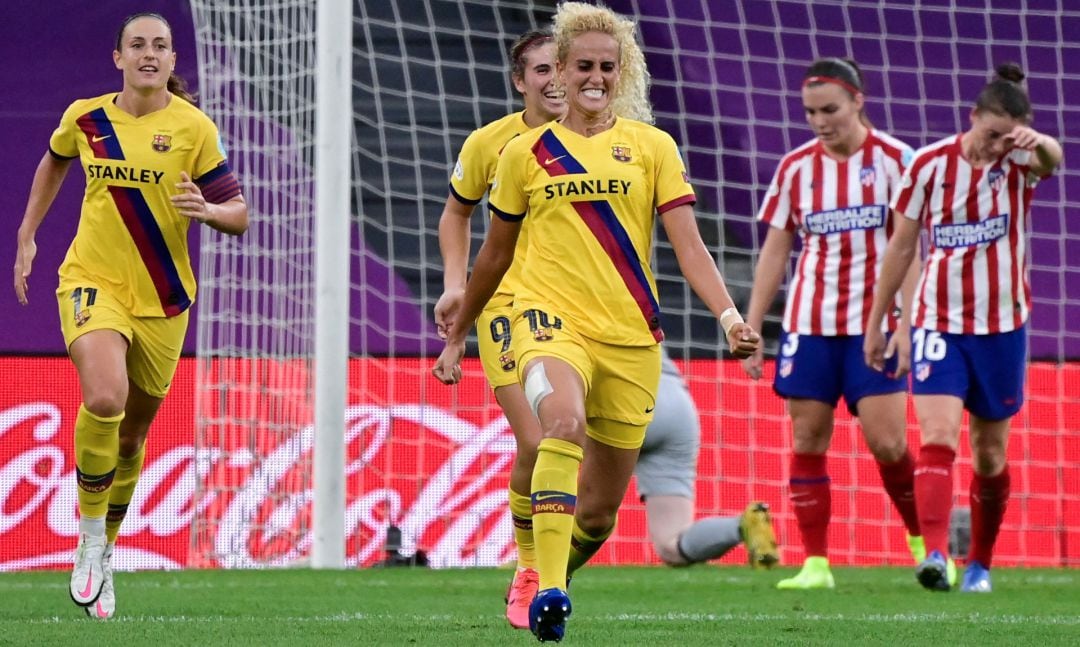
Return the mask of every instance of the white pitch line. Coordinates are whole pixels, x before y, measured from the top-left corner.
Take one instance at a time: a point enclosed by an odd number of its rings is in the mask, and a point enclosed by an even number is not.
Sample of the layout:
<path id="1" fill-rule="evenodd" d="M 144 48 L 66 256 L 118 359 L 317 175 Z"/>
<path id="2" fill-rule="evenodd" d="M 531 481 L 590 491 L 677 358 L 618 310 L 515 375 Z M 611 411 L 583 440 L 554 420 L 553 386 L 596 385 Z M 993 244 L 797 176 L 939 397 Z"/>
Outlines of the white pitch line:
<path id="1" fill-rule="evenodd" d="M 660 624 L 671 622 L 749 622 L 753 621 L 798 622 L 831 622 L 836 621 L 886 623 L 951 623 L 963 622 L 992 625 L 1080 626 L 1080 615 L 1059 615 L 1039 616 L 1010 614 L 1006 615 L 972 613 L 820 614 L 717 614 L 669 613 L 665 614 L 612 614 L 593 616 L 593 620 L 622 623 L 630 621 Z M 162 616 L 158 615 L 116 616 L 110 623 L 183 624 L 205 624 L 212 623 L 229 624 L 265 622 L 269 620 L 293 623 L 346 623 L 396 620 L 405 620 L 422 623 L 479 621 L 494 620 L 495 616 L 470 616 L 447 614 L 392 614 L 342 613 L 333 615 L 290 617 L 225 616 Z M 47 618 L 25 620 L 26 624 L 58 624 L 86 622 L 85 618 L 52 616 Z"/>

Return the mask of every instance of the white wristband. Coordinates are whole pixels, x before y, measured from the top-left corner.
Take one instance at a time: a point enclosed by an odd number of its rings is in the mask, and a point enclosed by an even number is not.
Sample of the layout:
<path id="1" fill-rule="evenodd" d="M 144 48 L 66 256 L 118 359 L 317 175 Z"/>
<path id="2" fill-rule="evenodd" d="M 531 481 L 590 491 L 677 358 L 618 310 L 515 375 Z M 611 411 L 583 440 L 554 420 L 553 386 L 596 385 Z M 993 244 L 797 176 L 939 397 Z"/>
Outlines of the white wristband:
<path id="1" fill-rule="evenodd" d="M 744 323 L 743 319 L 735 307 L 730 307 L 722 312 L 719 318 L 720 323 L 724 330 L 725 337 L 728 337 L 730 332 L 731 328 L 737 324 Z"/>

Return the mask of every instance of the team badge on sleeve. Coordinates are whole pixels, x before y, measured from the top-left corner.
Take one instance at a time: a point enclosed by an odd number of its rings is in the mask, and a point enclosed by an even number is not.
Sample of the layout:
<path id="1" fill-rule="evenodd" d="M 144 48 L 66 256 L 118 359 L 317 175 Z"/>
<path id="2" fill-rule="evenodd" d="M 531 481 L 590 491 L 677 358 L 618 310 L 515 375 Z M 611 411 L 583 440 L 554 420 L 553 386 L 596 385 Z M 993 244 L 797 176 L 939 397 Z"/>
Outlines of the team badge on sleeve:
<path id="1" fill-rule="evenodd" d="M 152 141 L 152 149 L 162 153 L 167 152 L 171 149 L 171 136 L 162 134 L 154 134 Z"/>
<path id="2" fill-rule="evenodd" d="M 612 157 L 617 161 L 627 163 L 632 160 L 631 149 L 627 144 L 616 144 L 612 146 Z"/>
<path id="3" fill-rule="evenodd" d="M 459 158 L 456 162 L 453 173 L 454 177 L 460 181 L 464 179 L 464 171 L 462 163 Z"/>

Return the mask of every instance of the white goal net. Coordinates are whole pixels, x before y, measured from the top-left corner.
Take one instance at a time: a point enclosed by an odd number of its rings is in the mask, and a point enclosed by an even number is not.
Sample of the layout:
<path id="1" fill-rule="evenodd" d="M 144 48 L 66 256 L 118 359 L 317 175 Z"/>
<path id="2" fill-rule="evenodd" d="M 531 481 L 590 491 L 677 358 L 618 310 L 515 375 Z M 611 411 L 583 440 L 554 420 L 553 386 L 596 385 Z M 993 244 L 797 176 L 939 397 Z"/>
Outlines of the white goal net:
<path id="1" fill-rule="evenodd" d="M 401 554 L 422 551 L 435 566 L 496 565 L 513 556 L 505 492 L 513 441 L 474 360 L 458 388 L 440 387 L 427 372 L 439 348 L 430 314 L 442 287 L 436 229 L 455 156 L 468 132 L 521 106 L 508 77 L 507 47 L 518 34 L 548 21 L 555 3 L 506 0 L 362 0 L 354 4 L 353 105 L 352 153 L 353 218 L 352 265 L 341 272 L 351 291 L 346 527 L 348 563 L 366 566 L 383 560 L 387 527 L 401 529 Z M 203 233 L 199 303 L 200 407 L 198 436 L 206 488 L 193 542 L 196 563 L 238 566 L 291 563 L 306 556 L 310 543 L 311 356 L 313 256 L 314 2 L 193 1 L 199 43 L 201 103 L 219 125 L 251 206 L 252 230 L 236 242 Z M 609 0 L 609 7 L 639 18 L 659 124 L 678 141 L 698 196 L 699 227 L 744 310 L 763 231 L 752 219 L 782 153 L 809 138 L 798 93 L 804 69 L 818 56 L 854 56 L 867 76 L 868 114 L 877 127 L 916 147 L 965 128 L 969 107 L 996 63 L 1015 59 L 1028 73 L 1036 127 L 1059 138 L 1068 150 L 1078 142 L 1065 126 L 1080 95 L 1080 63 L 1066 37 L 1080 28 L 1080 9 L 1061 2 L 1037 3 L 1007 14 L 969 3 L 923 2 L 901 8 L 882 0 L 829 1 Z M 1001 563 L 1076 566 L 1080 527 L 1080 472 L 1080 327 L 1080 235 L 1077 223 L 1080 176 L 1067 166 L 1036 189 L 1031 267 L 1034 301 L 1028 395 L 1012 438 L 1013 498 L 998 545 Z M 668 349 L 684 368 L 700 410 L 703 432 L 697 495 L 699 515 L 735 514 L 754 498 L 772 503 L 788 563 L 803 557 L 786 495 L 790 425 L 767 380 L 752 382 L 724 354 L 715 321 L 683 281 L 661 231 L 655 260 Z M 830 541 L 833 563 L 908 563 L 902 528 L 854 424 L 842 413 L 830 453 L 834 513 Z M 597 559 L 609 563 L 654 563 L 641 506 L 630 492 L 616 534 Z M 775 351 L 780 296 L 765 327 L 769 352 Z M 481 242 L 487 216 L 483 203 L 473 216 L 474 252 Z M 966 506 L 968 470 L 957 472 L 958 505 Z"/>

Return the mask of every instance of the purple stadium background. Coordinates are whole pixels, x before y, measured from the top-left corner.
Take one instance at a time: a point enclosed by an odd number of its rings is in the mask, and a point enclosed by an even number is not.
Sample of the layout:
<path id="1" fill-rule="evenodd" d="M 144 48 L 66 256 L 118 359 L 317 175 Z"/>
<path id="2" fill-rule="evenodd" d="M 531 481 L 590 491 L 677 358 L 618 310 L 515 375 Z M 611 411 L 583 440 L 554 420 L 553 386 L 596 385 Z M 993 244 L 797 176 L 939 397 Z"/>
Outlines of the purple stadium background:
<path id="1" fill-rule="evenodd" d="M 21 218 L 34 169 L 64 108 L 74 99 L 118 90 L 122 79 L 110 61 L 115 31 L 125 15 L 138 11 L 160 11 L 172 22 L 180 72 L 197 90 L 193 25 L 188 2 L 153 0 L 118 0 L 92 5 L 74 0 L 49 0 L 10 10 L 3 25 L 0 120 L 5 134 L 8 180 L 0 198 L 9 242 L 2 252 L 10 269 L 14 250 L 14 234 Z M 1032 272 L 1033 288 L 1037 301 L 1032 320 L 1032 354 L 1047 358 L 1080 358 L 1080 338 L 1073 329 L 1062 341 L 1061 323 L 1080 320 L 1080 240 L 1075 233 L 1061 246 L 1062 222 L 1077 223 L 1076 206 L 1060 206 L 1065 216 L 1045 204 L 1064 204 L 1065 195 L 1078 196 L 1080 176 L 1066 173 L 1060 181 L 1046 182 L 1037 192 L 1032 253 L 1043 267 L 1063 268 L 1070 280 L 1062 281 L 1058 272 Z M 63 352 L 55 301 L 56 270 L 75 231 L 82 191 L 81 173 L 74 168 L 37 237 L 39 251 L 30 283 L 31 303 L 26 309 L 17 305 L 8 280 L 0 315 L 0 354 L 57 354 Z M 611 0 L 616 11 L 642 14 L 642 29 L 657 85 L 671 87 L 676 78 L 707 82 L 713 72 L 698 57 L 656 53 L 676 39 L 684 53 L 743 46 L 723 33 L 705 34 L 700 3 L 680 3 L 680 18 L 687 20 L 674 30 L 664 17 L 670 10 L 667 0 Z M 894 38 L 879 43 L 881 12 L 873 10 L 846 12 L 832 5 L 783 14 L 781 28 L 803 28 L 811 11 L 815 22 L 843 32 L 846 19 L 863 37 L 818 44 L 824 54 L 843 55 L 846 49 L 869 66 L 881 66 L 886 48 L 889 60 L 912 60 L 916 54 L 944 65 L 959 51 L 929 41 L 918 54 L 912 40 Z M 1000 53 L 1003 59 L 1023 60 L 1029 71 L 1042 74 L 1029 82 L 1033 96 L 1062 105 L 1063 120 L 1044 108 L 1037 114 L 1038 126 L 1060 139 L 1056 124 L 1075 122 L 1080 113 L 1080 59 L 1074 46 L 1061 56 L 1056 48 L 1005 48 Z M 953 131 L 957 111 L 966 111 L 982 82 L 974 75 L 963 76 L 960 99 L 953 98 L 948 84 L 906 73 L 889 74 L 894 105 L 888 107 L 896 128 L 916 133 L 923 117 L 912 102 L 925 94 L 956 104 L 954 109 L 930 108 L 925 115 L 934 136 L 908 142 L 916 146 Z M 808 36 L 786 34 L 780 47 L 778 38 L 747 39 L 752 54 L 771 63 L 751 63 L 749 85 L 768 90 L 779 90 L 777 71 L 796 76 L 802 71 L 775 64 L 786 55 L 805 60 L 812 55 Z M 966 38 L 1020 37 L 1023 32 L 1042 41 L 1054 41 L 1058 34 L 1080 34 L 1080 21 L 1060 25 L 1047 20 L 1029 20 L 1021 33 L 1016 16 L 1000 12 L 980 21 L 959 24 Z M 675 113 L 680 105 L 697 118 L 709 118 L 715 105 L 722 114 L 746 115 L 745 96 L 718 92 L 714 98 L 700 96 L 701 90 L 681 89 L 677 92 L 654 92 L 658 110 Z M 890 33 L 949 36 L 950 25 L 931 10 L 917 16 L 909 9 L 887 9 Z M 775 17 L 768 3 L 743 3 L 747 23 L 774 28 Z M 739 174 L 738 162 L 723 159 L 717 164 L 696 166 L 691 158 L 691 172 L 702 179 L 716 180 L 718 172 Z M 782 137 L 769 126 L 755 127 L 754 137 L 769 153 L 782 154 Z M 984 60 L 981 47 L 964 53 L 964 65 L 984 77 L 993 62 Z M 372 324 L 371 333 L 386 326 L 377 320 L 386 310 L 372 307 L 361 313 L 359 303 L 353 303 L 354 318 Z M 750 194 L 723 195 L 723 203 L 749 213 Z M 400 282 L 388 271 L 367 275 L 389 283 L 381 292 L 400 289 Z M 809 135 L 802 123 L 790 123 L 794 141 L 802 141 Z M 412 313 L 411 324 L 428 330 L 427 313 Z M 878 122 L 884 107 L 872 98 L 869 107 L 871 117 Z M 786 115 L 801 115 L 797 97 L 790 97 Z M 1031 0 L 1027 7 L 1057 8 L 1053 0 Z M 759 177 L 770 177 L 772 161 L 760 161 Z M 871 88 L 883 88 L 883 80 L 868 74 Z M 194 351 L 194 324 L 184 350 Z M 1058 83 L 1045 79 L 1062 73 L 1066 79 Z M 923 1 L 922 8 L 949 4 Z M 1066 159 L 1077 153 L 1066 149 Z"/>

